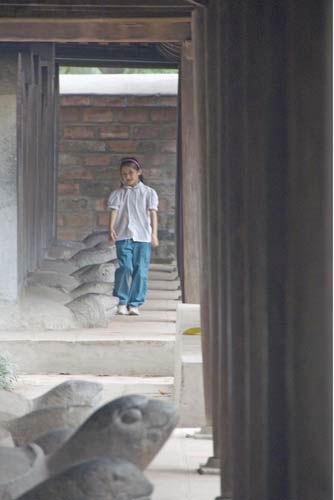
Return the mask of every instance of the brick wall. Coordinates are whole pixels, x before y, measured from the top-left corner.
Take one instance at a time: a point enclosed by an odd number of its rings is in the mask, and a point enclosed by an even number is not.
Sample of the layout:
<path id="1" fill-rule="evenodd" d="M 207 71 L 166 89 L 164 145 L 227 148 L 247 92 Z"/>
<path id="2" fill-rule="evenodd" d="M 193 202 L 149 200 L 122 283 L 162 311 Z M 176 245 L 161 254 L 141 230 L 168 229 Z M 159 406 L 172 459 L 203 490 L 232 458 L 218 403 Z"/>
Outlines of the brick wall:
<path id="1" fill-rule="evenodd" d="M 160 247 L 154 251 L 154 256 L 161 259 L 175 257 L 175 190 L 176 168 L 176 96 L 160 96 L 64 95 L 60 99 L 59 154 L 57 218 L 57 238 L 80 240 L 92 231 L 106 229 L 108 222 L 109 213 L 106 207 L 106 201 L 111 191 L 119 186 L 119 158 L 130 155 L 137 157 L 143 166 L 145 182 L 157 191 L 160 199 L 159 224 Z"/>

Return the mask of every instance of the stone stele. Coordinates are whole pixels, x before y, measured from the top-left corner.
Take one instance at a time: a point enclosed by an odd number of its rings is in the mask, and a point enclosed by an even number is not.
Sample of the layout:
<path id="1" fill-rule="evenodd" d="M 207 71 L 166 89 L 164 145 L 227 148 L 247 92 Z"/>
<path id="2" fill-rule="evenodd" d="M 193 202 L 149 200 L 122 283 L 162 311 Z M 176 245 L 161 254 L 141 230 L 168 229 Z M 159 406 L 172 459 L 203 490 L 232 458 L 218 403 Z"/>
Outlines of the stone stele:
<path id="1" fill-rule="evenodd" d="M 141 471 L 131 463 L 115 458 L 108 459 L 104 458 L 95 458 L 89 461 L 86 461 L 70 467 L 61 473 L 49 478 L 29 491 L 20 496 L 18 500 L 129 500 L 149 500 L 153 489 L 152 485 L 144 476 Z"/>
<path id="2" fill-rule="evenodd" d="M 76 405 L 82 405 L 97 406 L 102 395 L 103 385 L 99 383 L 77 379 L 73 380 L 69 379 L 59 384 L 40 396 L 34 399 L 29 399 L 21 395 L 11 391 L 0 389 L 0 405 L 1 411 L 9 410 L 8 413 L 12 414 L 14 418 L 22 416 L 32 411 L 43 408 L 71 406 Z"/>
<path id="3" fill-rule="evenodd" d="M 105 457 L 117 457 L 130 461 L 142 470 L 149 464 L 168 438 L 175 427 L 178 419 L 174 404 L 149 399 L 140 395 L 128 395 L 117 399 L 101 407 L 89 417 L 69 439 L 66 443 L 57 450 L 49 459 L 49 469 L 52 474 L 56 473 L 80 461 L 98 456 Z"/>
<path id="4" fill-rule="evenodd" d="M 10 432 L 16 446 L 21 446 L 21 445 L 33 442 L 40 436 L 55 429 L 62 428 L 76 428 L 92 413 L 93 407 L 86 405 L 47 408 L 36 410 L 17 418 L 1 422 L 1 427 Z"/>
<path id="5" fill-rule="evenodd" d="M 57 385 L 39 397 L 32 400 L 34 410 L 35 409 L 50 408 L 50 407 L 61 406 L 85 405 L 96 406 L 102 395 L 103 385 L 96 382 L 81 380 L 73 380 L 69 379 L 60 384 Z"/>

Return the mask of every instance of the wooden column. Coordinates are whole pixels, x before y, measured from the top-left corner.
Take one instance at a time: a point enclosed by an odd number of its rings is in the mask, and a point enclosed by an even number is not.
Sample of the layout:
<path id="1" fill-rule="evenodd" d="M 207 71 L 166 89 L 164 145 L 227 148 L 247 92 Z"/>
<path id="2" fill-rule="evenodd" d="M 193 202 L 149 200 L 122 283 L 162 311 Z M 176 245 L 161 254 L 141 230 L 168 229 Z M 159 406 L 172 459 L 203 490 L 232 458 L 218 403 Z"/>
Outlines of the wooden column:
<path id="1" fill-rule="evenodd" d="M 196 304 L 200 302 L 200 249 L 201 227 L 200 196 L 200 188 L 199 161 L 197 144 L 195 136 L 194 121 L 193 78 L 192 46 L 191 42 L 184 42 L 182 49 L 182 55 L 180 73 L 181 109 L 182 147 L 182 215 L 183 237 L 183 284 L 184 302 Z"/>
<path id="2" fill-rule="evenodd" d="M 237 500 L 329 500 L 331 496 L 331 361 L 331 201 L 330 96 L 331 80 L 330 7 L 324 0 L 315 5 L 312 1 L 281 3 L 271 0 L 256 2 L 210 0 L 204 15 L 204 54 L 194 67 L 203 67 L 205 79 L 206 140 L 204 144 L 205 180 L 202 193 L 207 259 L 206 289 L 209 298 L 206 309 L 207 333 L 204 344 L 210 363 L 212 416 L 221 459 L 221 498 Z M 200 91 L 196 99 L 201 110 Z"/>

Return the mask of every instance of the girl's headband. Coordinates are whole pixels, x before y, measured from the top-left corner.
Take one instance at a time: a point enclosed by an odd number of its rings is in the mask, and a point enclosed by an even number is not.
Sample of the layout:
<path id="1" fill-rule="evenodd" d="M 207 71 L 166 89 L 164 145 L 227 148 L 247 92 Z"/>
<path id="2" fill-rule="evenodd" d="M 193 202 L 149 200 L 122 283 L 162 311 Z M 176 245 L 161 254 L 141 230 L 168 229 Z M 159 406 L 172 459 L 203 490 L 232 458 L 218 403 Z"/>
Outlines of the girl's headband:
<path id="1" fill-rule="evenodd" d="M 129 163 L 134 165 L 137 170 L 141 169 L 141 166 L 139 162 L 135 158 L 131 157 L 127 157 L 120 160 L 120 168 L 124 165 Z"/>

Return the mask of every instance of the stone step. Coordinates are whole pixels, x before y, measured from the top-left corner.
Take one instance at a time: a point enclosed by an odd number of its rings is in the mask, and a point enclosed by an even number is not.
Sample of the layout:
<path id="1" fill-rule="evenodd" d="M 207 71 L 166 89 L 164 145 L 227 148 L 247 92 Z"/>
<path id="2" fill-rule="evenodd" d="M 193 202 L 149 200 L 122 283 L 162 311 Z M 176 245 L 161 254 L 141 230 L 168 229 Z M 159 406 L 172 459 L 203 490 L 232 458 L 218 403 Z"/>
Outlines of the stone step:
<path id="1" fill-rule="evenodd" d="M 48 331 L 42 332 L 32 331 L 0 332 L 0 352 L 7 353 L 9 357 L 15 364 L 19 374 L 45 373 L 50 374 L 79 374 L 83 372 L 99 375 L 146 376 L 154 377 L 159 376 L 174 376 L 175 324 L 167 321 L 144 321 L 137 317 L 119 317 L 113 321 L 110 329 L 100 328 L 96 329 L 61 331 Z"/>
<path id="2" fill-rule="evenodd" d="M 176 271 L 176 263 L 169 264 L 157 263 L 151 263 L 150 266 L 150 271 L 167 272 L 172 272 Z"/>
<path id="3" fill-rule="evenodd" d="M 169 281 L 163 280 L 150 280 L 148 284 L 148 290 L 167 290 L 165 291 L 172 290 L 179 290 L 180 288 L 180 281 L 178 280 L 173 280 Z"/>
<path id="4" fill-rule="evenodd" d="M 147 299 L 160 300 L 172 300 L 176 301 L 181 299 L 181 290 L 156 290 L 148 289 L 147 294 Z"/>
<path id="5" fill-rule="evenodd" d="M 172 400 L 173 396 L 173 387 L 174 381 L 173 377 L 137 377 L 115 376 L 95 376 L 90 374 L 68 375 L 64 375 L 44 374 L 38 373 L 33 375 L 21 375 L 18 379 L 13 388 L 14 391 L 28 398 L 33 398 L 38 397 L 52 388 L 68 379 L 77 380 L 83 380 L 101 383 L 103 386 L 102 398 L 100 402 L 101 405 L 111 400 L 124 395 L 131 394 L 141 394 L 153 399 L 166 400 Z"/>
<path id="6" fill-rule="evenodd" d="M 174 312 L 175 316 L 176 314 L 176 307 L 179 301 L 175 300 L 163 299 L 158 299 L 150 298 L 145 301 L 145 303 L 140 307 L 141 311 L 169 311 Z"/>
<path id="7" fill-rule="evenodd" d="M 167 272 L 150 270 L 149 273 L 149 280 L 151 280 L 156 281 L 154 280 L 163 281 L 171 281 L 178 280 L 179 277 L 177 272 L 175 271 L 173 272 L 169 271 Z"/>

